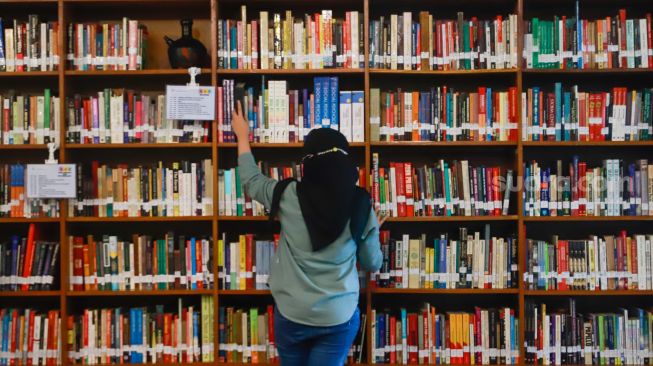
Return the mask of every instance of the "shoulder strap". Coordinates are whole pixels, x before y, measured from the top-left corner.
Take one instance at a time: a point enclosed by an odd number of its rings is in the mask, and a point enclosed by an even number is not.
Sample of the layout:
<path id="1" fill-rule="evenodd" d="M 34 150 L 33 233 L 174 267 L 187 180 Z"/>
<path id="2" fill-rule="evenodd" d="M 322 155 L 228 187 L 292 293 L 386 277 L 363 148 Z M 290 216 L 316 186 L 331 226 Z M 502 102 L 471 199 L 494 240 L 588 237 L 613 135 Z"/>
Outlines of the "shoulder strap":
<path id="1" fill-rule="evenodd" d="M 273 221 L 276 217 L 278 212 L 281 198 L 284 192 L 288 185 L 296 180 L 293 178 L 287 178 L 278 182 L 274 188 L 273 192 L 272 203 L 270 209 L 269 217 L 269 221 Z"/>
<path id="2" fill-rule="evenodd" d="M 372 207 L 371 198 L 370 194 L 364 188 L 357 187 L 354 196 L 354 210 L 350 222 L 350 229 L 352 237 L 357 244 L 362 240 L 363 231 L 367 225 L 369 219 L 370 211 Z"/>

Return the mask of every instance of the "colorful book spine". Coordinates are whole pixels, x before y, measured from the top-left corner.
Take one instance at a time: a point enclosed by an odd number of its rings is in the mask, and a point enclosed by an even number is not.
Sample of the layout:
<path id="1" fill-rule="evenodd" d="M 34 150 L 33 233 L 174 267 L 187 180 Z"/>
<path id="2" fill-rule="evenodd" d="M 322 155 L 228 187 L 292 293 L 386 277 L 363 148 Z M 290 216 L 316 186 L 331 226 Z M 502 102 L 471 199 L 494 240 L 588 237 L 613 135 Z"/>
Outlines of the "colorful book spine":
<path id="1" fill-rule="evenodd" d="M 7 291 L 17 291 L 23 289 L 30 290 L 50 290 L 56 287 L 58 277 L 59 254 L 60 246 L 58 242 L 49 242 L 35 239 L 34 235 L 23 237 L 14 234 L 8 241 L 0 242 L 0 284 L 0 289 Z"/>
<path id="2" fill-rule="evenodd" d="M 58 70 L 60 62 L 59 45 L 60 28 L 57 21 L 40 21 L 39 16 L 32 14 L 27 16 L 27 20 L 16 19 L 12 22 L 4 22 L 0 19 L 0 72 L 53 71 Z"/>
<path id="3" fill-rule="evenodd" d="M 466 18 L 462 12 L 458 13 L 456 19 L 435 19 L 433 14 L 424 11 L 417 14 L 409 12 L 386 15 L 369 21 L 369 67 L 378 69 L 407 70 L 466 70 L 518 68 L 518 18 L 516 14 L 498 15 L 493 19 L 480 20 L 476 17 Z"/>
<path id="4" fill-rule="evenodd" d="M 218 288 L 225 290 L 237 290 L 241 289 L 246 290 L 256 289 L 261 290 L 269 289 L 268 283 L 273 255 L 278 241 L 278 235 L 274 235 L 274 240 L 255 240 L 254 234 L 245 234 L 239 235 L 237 241 L 229 241 L 225 232 L 218 243 L 219 247 L 218 262 Z M 244 257 L 246 265 L 245 274 L 241 274 L 241 269 L 239 264 Z M 241 251 L 240 242 L 245 241 L 245 251 Z M 244 288 L 240 285 L 244 283 Z"/>
<path id="5" fill-rule="evenodd" d="M 58 217 L 60 208 L 59 201 L 54 199 L 45 199 L 27 198 L 25 182 L 26 178 L 26 165 L 20 164 L 0 164 L 0 217 L 25 218 L 54 217 Z"/>
<path id="6" fill-rule="evenodd" d="M 278 353 L 274 341 L 274 320 L 275 312 L 272 305 L 268 305 L 265 309 L 254 308 L 244 309 L 232 307 L 219 307 L 219 347 L 218 358 L 219 362 L 252 364 L 265 363 L 263 364 L 278 362 Z"/>
<path id="7" fill-rule="evenodd" d="M 61 351 L 62 347 L 61 320 L 59 310 L 44 311 L 27 308 L 1 308 L 0 313 L 0 343 L 2 347 L 2 355 L 0 361 L 3 365 L 29 365 L 40 366 L 62 364 Z"/>
<path id="8" fill-rule="evenodd" d="M 0 144 L 7 145 L 38 144 L 43 144 L 59 141 L 60 130 L 61 126 L 60 119 L 60 112 L 59 98 L 51 95 L 50 89 L 45 89 L 42 95 L 16 95 L 12 93 L 5 95 L 0 95 Z"/>

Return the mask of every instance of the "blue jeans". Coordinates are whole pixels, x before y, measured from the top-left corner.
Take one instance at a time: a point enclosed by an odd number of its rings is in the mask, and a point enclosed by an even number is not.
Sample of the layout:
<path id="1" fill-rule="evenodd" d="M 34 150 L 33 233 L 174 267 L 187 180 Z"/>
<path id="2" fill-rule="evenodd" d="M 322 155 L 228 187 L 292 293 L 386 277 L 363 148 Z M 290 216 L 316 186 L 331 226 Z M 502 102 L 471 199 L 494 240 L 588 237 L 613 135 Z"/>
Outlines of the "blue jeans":
<path id="1" fill-rule="evenodd" d="M 358 332 L 360 325 L 360 313 L 358 307 L 348 322 L 337 325 L 325 327 L 310 326 L 296 323 L 283 317 L 275 307 L 274 331 L 276 339 L 276 344 L 279 354 L 281 366 L 340 366 L 344 364 L 349 350 Z"/>

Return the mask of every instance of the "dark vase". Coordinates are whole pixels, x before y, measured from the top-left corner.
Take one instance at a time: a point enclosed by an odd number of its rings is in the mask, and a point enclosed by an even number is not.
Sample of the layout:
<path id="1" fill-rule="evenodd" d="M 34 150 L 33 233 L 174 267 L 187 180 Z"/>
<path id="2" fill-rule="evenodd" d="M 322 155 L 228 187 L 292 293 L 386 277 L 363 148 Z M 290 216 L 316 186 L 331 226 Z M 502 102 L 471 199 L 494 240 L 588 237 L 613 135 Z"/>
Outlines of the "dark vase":
<path id="1" fill-rule="evenodd" d="M 204 45 L 198 40 L 192 37 L 192 29 L 193 21 L 190 19 L 184 19 L 180 21 L 182 32 L 181 38 L 173 41 L 169 36 L 163 36 L 168 46 L 168 55 L 170 64 L 172 68 L 205 67 L 208 60 L 208 54 Z"/>

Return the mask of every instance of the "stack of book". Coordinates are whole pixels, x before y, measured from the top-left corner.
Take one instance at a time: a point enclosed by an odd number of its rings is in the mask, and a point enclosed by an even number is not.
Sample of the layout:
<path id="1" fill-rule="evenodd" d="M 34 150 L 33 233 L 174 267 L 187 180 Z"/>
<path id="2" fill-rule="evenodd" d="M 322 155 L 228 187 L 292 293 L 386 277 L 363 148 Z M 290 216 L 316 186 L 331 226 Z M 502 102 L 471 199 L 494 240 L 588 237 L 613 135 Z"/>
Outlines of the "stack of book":
<path id="1" fill-rule="evenodd" d="M 620 9 L 616 16 L 593 20 L 579 18 L 579 1 L 577 0 L 575 16 L 555 16 L 550 20 L 545 20 L 534 18 L 525 21 L 524 44 L 524 57 L 527 68 L 542 69 L 581 69 L 648 68 L 653 67 L 653 52 L 651 52 L 651 13 L 646 13 L 645 17 L 628 19 L 625 9 Z"/>
<path id="2" fill-rule="evenodd" d="M 8 242 L 0 242 L 0 289 L 8 291 L 51 290 L 54 286 L 54 280 L 58 272 L 59 254 L 60 247 L 58 242 L 48 242 L 37 239 L 36 225 L 30 224 L 27 237 L 21 237 L 14 234 Z"/>
<path id="3" fill-rule="evenodd" d="M 59 98 L 51 95 L 51 89 L 45 89 L 41 95 L 31 95 L 25 94 L 17 95 L 13 93 L 4 95 L 0 95 L 0 105 L 2 109 L 0 116 L 0 143 L 7 145 L 38 144 L 42 144 L 59 141 L 60 127 L 61 127 Z"/>
<path id="4" fill-rule="evenodd" d="M 559 82 L 554 84 L 554 91 L 545 91 L 538 87 L 533 87 L 522 93 L 522 140 L 527 141 L 633 141 L 650 140 L 653 135 L 653 113 L 651 109 L 653 94 L 651 87 L 628 91 L 627 87 L 614 87 L 611 91 L 589 92 L 580 92 L 577 85 L 565 91 Z"/>
<path id="5" fill-rule="evenodd" d="M 634 234 L 629 236 L 624 230 L 617 235 L 592 235 L 588 239 L 580 240 L 561 239 L 556 235 L 549 241 L 528 239 L 526 249 L 527 271 L 524 275 L 525 285 L 528 289 L 555 290 L 653 290 L 653 261 L 651 244 L 653 235 Z"/>
<path id="6" fill-rule="evenodd" d="M 111 89 L 107 88 L 92 95 L 84 96 L 77 94 L 66 100 L 67 134 L 66 138 L 69 143 L 95 144 L 108 143 L 149 143 L 208 142 L 210 138 L 210 123 L 205 121 L 170 120 L 166 118 L 165 94 L 139 92 L 128 89 Z"/>
<path id="7" fill-rule="evenodd" d="M 0 217 L 23 218 L 58 217 L 60 208 L 58 200 L 52 199 L 48 199 L 26 198 L 26 164 L 0 164 Z"/>
<path id="8" fill-rule="evenodd" d="M 396 312 L 372 310 L 371 338 L 372 346 L 372 363 L 377 364 L 465 364 L 519 364 L 519 322 L 514 310 L 509 308 L 491 309 L 475 308 L 475 312 L 451 312 L 437 313 L 435 307 L 426 302 L 418 312 L 410 312 L 403 308 Z"/>
<path id="9" fill-rule="evenodd" d="M 61 331 L 61 318 L 58 310 L 51 310 L 46 312 L 33 309 L 3 308 L 0 311 L 0 321 L 3 330 L 0 334 L 0 341 L 2 345 L 2 353 L 0 361 L 3 365 L 31 365 L 35 366 L 58 365 L 62 363 L 61 351 L 62 340 Z"/>
<path id="10" fill-rule="evenodd" d="M 14 19 L 12 23 L 4 23 L 0 16 L 0 72 L 51 71 L 57 71 L 60 63 L 59 44 L 60 31 L 58 22 L 54 21 L 45 22 L 39 19 L 39 15 L 28 15 L 27 21 Z"/>
<path id="11" fill-rule="evenodd" d="M 200 238 L 180 236 L 176 237 L 174 233 L 170 232 L 161 239 L 154 239 L 150 236 L 134 234 L 131 240 L 123 241 L 116 236 L 102 235 L 100 240 L 96 240 L 91 234 L 87 237 L 69 237 L 69 257 L 72 264 L 69 283 L 72 291 L 95 290 L 120 291 L 131 290 L 204 289 L 212 288 L 213 281 L 212 266 L 212 243 L 210 238 Z"/>
<path id="12" fill-rule="evenodd" d="M 244 309 L 229 307 L 219 307 L 219 349 L 218 362 L 252 364 L 261 363 L 270 364 L 278 361 L 278 353 L 275 345 L 274 324 L 274 310 L 273 305 L 268 305 L 266 309 L 259 309 L 255 307 Z"/>
<path id="13" fill-rule="evenodd" d="M 274 240 L 254 240 L 254 234 L 244 234 L 238 236 L 238 241 L 232 242 L 228 242 L 225 232 L 218 243 L 218 267 L 219 289 L 234 290 L 268 289 L 268 282 L 272 260 L 275 251 L 278 244 L 279 234 L 274 235 Z"/>
<path id="14" fill-rule="evenodd" d="M 150 307 L 85 309 L 78 315 L 69 315 L 67 321 L 69 333 L 67 338 L 68 360 L 71 364 L 172 363 L 212 362 L 214 358 L 213 344 L 214 334 L 213 330 L 214 314 L 213 298 L 209 296 L 201 296 L 201 306 L 191 305 L 184 306 L 179 298 L 177 307 L 166 311 L 163 305 L 155 305 Z"/>
<path id="15" fill-rule="evenodd" d="M 138 21 L 123 17 L 121 21 L 86 23 L 69 23 L 67 33 L 67 69 L 84 71 L 95 70 L 144 70 L 147 45 L 147 27 Z"/>
<path id="16" fill-rule="evenodd" d="M 538 304 L 532 301 L 526 301 L 525 308 L 526 325 L 525 334 L 526 362 L 531 364 L 582 365 L 603 365 L 622 364 L 627 365 L 650 364 L 652 358 L 653 340 L 650 333 L 653 325 L 653 313 L 639 308 L 630 309 L 620 308 L 614 312 L 591 312 L 577 313 L 575 299 L 569 299 L 569 309 L 550 312 L 545 303 Z"/>
<path id="17" fill-rule="evenodd" d="M 518 66 L 517 60 L 518 40 L 518 23 L 516 13 L 507 16 L 497 15 L 494 19 L 480 20 L 476 17 L 465 19 L 463 12 L 458 12 L 456 19 L 441 20 L 433 19 L 433 15 L 426 11 L 420 11 L 415 21 L 411 12 L 382 16 L 377 20 L 370 20 L 369 29 L 370 38 L 369 45 L 369 68 L 416 70 L 461 70 L 514 68 Z"/>
<path id="18" fill-rule="evenodd" d="M 592 167 L 575 156 L 568 165 L 567 173 L 563 171 L 562 161 L 558 160 L 555 167 L 543 167 L 536 161 L 524 164 L 524 188 L 523 192 L 525 216 L 645 216 L 653 214 L 653 165 L 649 165 L 647 159 L 640 159 L 633 163 L 627 163 L 619 159 L 605 159 L 600 166 Z"/>
<path id="19" fill-rule="evenodd" d="M 240 12 L 240 19 L 218 19 L 217 29 L 218 45 L 218 68 L 223 69 L 312 69 L 335 68 L 364 68 L 364 35 L 362 14 L 357 11 L 347 11 L 342 18 L 337 18 L 331 9 L 301 16 L 294 16 L 291 10 L 273 13 L 271 20 L 268 11 L 260 11 L 257 18 L 248 21 L 247 8 L 244 4 Z"/>
<path id="20" fill-rule="evenodd" d="M 381 269 L 372 277 L 373 285 L 379 287 L 402 288 L 444 288 L 448 289 L 463 288 L 495 289 L 516 288 L 518 280 L 517 261 L 517 241 L 515 237 L 501 238 L 490 235 L 490 227 L 486 225 L 484 233 L 477 232 L 468 233 L 466 228 L 459 228 L 459 240 L 451 240 L 447 234 L 442 234 L 433 239 L 432 247 L 427 241 L 426 234 L 422 234 L 421 238 L 413 239 L 407 234 L 403 234 L 401 239 L 390 239 L 390 231 L 381 231 L 380 238 L 383 255 L 383 263 Z"/>
<path id="21" fill-rule="evenodd" d="M 372 157 L 372 195 L 376 206 L 393 217 L 432 216 L 499 216 L 508 214 L 512 184 L 512 170 L 496 166 L 471 166 L 467 160 L 447 162 L 442 159 L 432 166 L 417 166 L 409 162 L 390 162 L 387 168 L 379 167 L 379 156 L 375 152 Z"/>
<path id="22" fill-rule="evenodd" d="M 232 112 L 238 99 L 242 96 L 241 102 L 244 115 L 250 126 L 250 142 L 278 143 L 299 142 L 313 129 L 323 127 L 339 130 L 351 142 L 364 142 L 364 91 L 340 91 L 338 77 L 314 77 L 313 89 L 288 89 L 288 82 L 283 80 L 270 80 L 262 83 L 259 91 L 240 83 L 235 84 L 234 80 L 226 79 L 222 81 L 222 86 L 217 88 L 218 100 L 218 142 L 235 142 L 236 138 L 231 129 Z"/>
<path id="23" fill-rule="evenodd" d="M 169 163 L 160 162 L 147 166 L 130 167 L 125 164 L 110 166 L 94 161 L 88 165 L 77 164 L 77 198 L 70 200 L 69 216 L 120 217 L 167 217 L 190 216 L 212 216 L 213 198 L 213 167 L 210 158 L 197 162 L 184 161 Z"/>
<path id="24" fill-rule="evenodd" d="M 370 89 L 370 141 L 517 141 L 517 123 L 518 113 L 517 88 L 511 87 L 506 91 L 494 91 L 489 87 L 479 87 L 476 92 L 467 92 L 444 86 L 438 86 L 426 91 L 383 91 L 377 88 Z"/>

